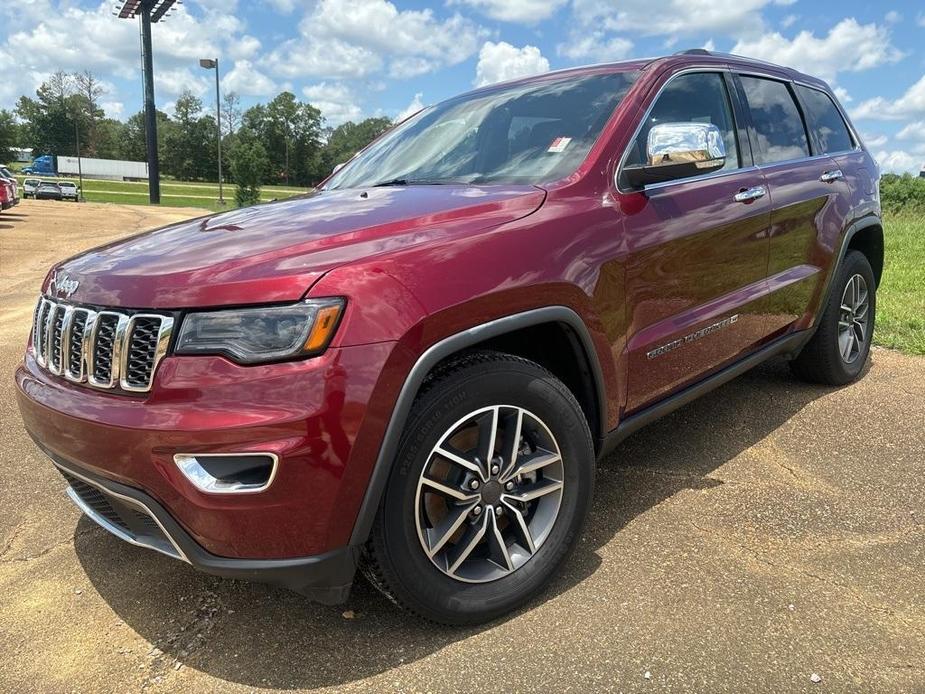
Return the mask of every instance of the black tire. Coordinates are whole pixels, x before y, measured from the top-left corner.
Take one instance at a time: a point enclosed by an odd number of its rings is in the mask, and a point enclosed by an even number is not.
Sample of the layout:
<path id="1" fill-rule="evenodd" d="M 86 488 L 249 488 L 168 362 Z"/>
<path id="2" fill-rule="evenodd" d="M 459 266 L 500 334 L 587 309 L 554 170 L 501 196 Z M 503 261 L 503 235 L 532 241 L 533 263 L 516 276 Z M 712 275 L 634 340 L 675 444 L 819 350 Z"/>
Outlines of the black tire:
<path id="1" fill-rule="evenodd" d="M 474 352 L 438 368 L 426 382 L 409 415 L 393 469 L 373 528 L 362 569 L 371 582 L 400 607 L 434 622 L 459 625 L 487 622 L 516 608 L 538 593 L 548 582 L 573 549 L 590 506 L 594 482 L 594 452 L 588 424 L 575 397 L 564 384 L 540 366 L 522 358 L 495 352 Z M 462 581 L 440 569 L 426 554 L 417 529 L 421 511 L 418 502 L 418 484 L 436 446 L 453 426 L 481 408 L 501 405 L 522 408 L 543 424 L 560 451 L 562 484 L 557 511 L 542 542 L 524 563 L 500 577 L 477 583 Z M 504 509 L 499 516 L 482 517 L 486 527 L 510 523 L 506 532 L 515 532 L 513 516 L 503 517 Z M 473 512 L 465 516 L 474 529 L 479 519 Z M 491 482 L 485 482 L 481 493 L 487 494 Z M 534 506 L 532 519 L 540 518 Z M 489 500 L 482 508 L 493 509 Z M 477 559 L 488 567 L 485 559 Z"/>
<path id="2" fill-rule="evenodd" d="M 829 297 L 815 334 L 791 363 L 792 372 L 804 381 L 835 386 L 841 386 L 854 382 L 862 375 L 869 356 L 876 317 L 876 282 L 870 263 L 863 253 L 851 249 L 837 269 Z M 839 326 L 844 314 L 842 303 L 849 282 L 858 274 L 866 286 L 868 300 L 866 325 L 863 331 L 864 339 L 858 340 L 859 348 L 846 359 L 839 346 Z"/>

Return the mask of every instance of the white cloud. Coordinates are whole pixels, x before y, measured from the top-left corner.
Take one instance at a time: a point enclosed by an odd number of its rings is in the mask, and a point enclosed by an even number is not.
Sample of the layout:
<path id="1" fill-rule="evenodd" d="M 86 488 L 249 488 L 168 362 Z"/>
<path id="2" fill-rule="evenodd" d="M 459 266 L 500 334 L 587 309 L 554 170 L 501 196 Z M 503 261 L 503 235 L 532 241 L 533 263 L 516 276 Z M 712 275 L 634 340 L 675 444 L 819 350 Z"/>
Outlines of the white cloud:
<path id="1" fill-rule="evenodd" d="M 294 11 L 296 4 L 296 0 L 263 0 L 265 4 L 270 6 L 277 11 L 284 14 L 289 14 Z"/>
<path id="2" fill-rule="evenodd" d="M 913 140 L 925 142 L 925 121 L 916 121 L 908 124 L 899 131 L 896 136 L 896 139 L 901 140 Z"/>
<path id="3" fill-rule="evenodd" d="M 861 138 L 866 146 L 869 148 L 881 148 L 885 147 L 888 141 L 888 137 L 882 134 L 870 135 L 866 135 L 862 133 Z"/>
<path id="4" fill-rule="evenodd" d="M 136 94 L 140 94 L 138 25 L 136 21 L 122 20 L 112 16 L 112 0 L 98 0 L 92 7 L 80 7 L 75 3 L 56 0 L 32 0 L 28 2 L 0 3 L 6 37 L 0 49 L 3 65 L 15 65 L 16 69 L 6 71 L 0 81 L 0 105 L 11 105 L 20 94 L 29 94 L 55 70 L 68 72 L 90 70 L 103 80 L 118 78 L 139 82 Z M 158 25 L 155 34 L 156 91 L 158 98 L 175 96 L 186 86 L 198 94 L 203 93 L 209 79 L 197 76 L 199 58 L 259 50 L 259 41 L 243 34 L 244 24 L 232 13 L 235 3 L 222 0 L 198 0 L 196 14 L 179 4 L 168 21 Z"/>
<path id="5" fill-rule="evenodd" d="M 781 26 L 786 29 L 790 27 L 798 21 L 798 16 L 794 14 L 790 14 L 785 17 L 781 22 Z"/>
<path id="6" fill-rule="evenodd" d="M 322 82 L 318 84 L 305 87 L 302 91 L 312 105 L 320 109 L 325 119 L 327 125 L 335 127 L 347 121 L 358 121 L 362 115 L 362 110 L 356 102 L 356 98 L 348 87 L 342 84 Z"/>
<path id="7" fill-rule="evenodd" d="M 630 40 L 616 36 L 606 37 L 603 31 L 582 31 L 572 33 L 568 42 L 557 46 L 557 54 L 572 60 L 591 60 L 597 62 L 604 62 L 617 61 L 625 58 L 633 50 L 633 44 Z"/>
<path id="8" fill-rule="evenodd" d="M 550 69 L 549 61 L 543 56 L 537 47 L 529 45 L 518 48 L 504 41 L 496 43 L 488 41 L 481 48 L 476 70 L 475 86 L 481 86 L 546 72 Z"/>
<path id="9" fill-rule="evenodd" d="M 419 92 L 415 94 L 412 100 L 407 107 L 400 112 L 395 119 L 395 123 L 400 122 L 416 113 L 424 108 L 424 105 L 422 101 L 423 94 Z"/>
<path id="10" fill-rule="evenodd" d="M 104 111 L 108 118 L 121 119 L 125 114 L 125 109 L 124 105 L 121 101 L 113 100 L 105 100 L 100 102 L 100 106 Z"/>
<path id="11" fill-rule="evenodd" d="M 885 15 L 884 19 L 887 23 L 892 24 L 896 24 L 902 21 L 903 17 L 900 13 L 894 10 L 895 11 L 890 11 Z"/>
<path id="12" fill-rule="evenodd" d="M 858 119 L 891 120 L 900 120 L 908 118 L 925 116 L 925 75 L 919 81 L 914 84 L 898 99 L 890 100 L 879 96 L 865 101 L 852 113 L 852 117 Z"/>
<path id="13" fill-rule="evenodd" d="M 646 35 L 688 35 L 705 33 L 743 35 L 747 31 L 760 32 L 764 25 L 760 10 L 771 4 L 790 5 L 795 0 L 574 0 L 574 12 L 580 23 L 601 30 L 626 33 L 630 32 Z"/>
<path id="14" fill-rule="evenodd" d="M 566 4 L 568 0 L 451 0 L 451 4 L 462 4 L 470 6 L 488 16 L 494 19 L 509 22 L 529 24 L 534 24 L 547 19 Z"/>
<path id="15" fill-rule="evenodd" d="M 279 90 L 275 82 L 260 70 L 249 60 L 236 60 L 232 70 L 225 75 L 222 80 L 223 92 L 233 91 L 246 96 L 268 96 L 275 95 Z"/>
<path id="16" fill-rule="evenodd" d="M 792 41 L 777 32 L 766 34 L 757 39 L 738 42 L 733 49 L 733 53 L 766 60 L 798 69 L 831 81 L 842 71 L 860 71 L 896 62 L 904 56 L 891 42 L 889 30 L 875 24 L 861 25 L 851 17 L 838 22 L 822 39 L 809 31 L 802 31 Z"/>
<path id="17" fill-rule="evenodd" d="M 273 72 L 288 77 L 320 76 L 326 79 L 363 77 L 384 70 L 393 77 L 401 78 L 423 74 L 445 66 L 458 64 L 475 54 L 480 40 L 488 34 L 471 21 L 456 13 L 442 20 L 431 9 L 417 10 L 400 10 L 388 0 L 319 0 L 299 23 L 300 38 L 287 40 L 270 53 L 267 63 Z"/>
<path id="18" fill-rule="evenodd" d="M 918 155 L 900 150 L 895 150 L 891 151 L 879 151 L 874 156 L 881 168 L 882 172 L 899 173 L 916 173 L 921 170 L 925 161 L 925 155 Z"/>
<path id="19" fill-rule="evenodd" d="M 214 81 L 207 78 L 194 73 L 188 68 L 179 68 L 181 69 L 162 70 L 156 73 L 155 82 L 157 93 L 176 96 L 187 90 L 197 97 L 202 97 L 207 94 L 214 85 Z"/>

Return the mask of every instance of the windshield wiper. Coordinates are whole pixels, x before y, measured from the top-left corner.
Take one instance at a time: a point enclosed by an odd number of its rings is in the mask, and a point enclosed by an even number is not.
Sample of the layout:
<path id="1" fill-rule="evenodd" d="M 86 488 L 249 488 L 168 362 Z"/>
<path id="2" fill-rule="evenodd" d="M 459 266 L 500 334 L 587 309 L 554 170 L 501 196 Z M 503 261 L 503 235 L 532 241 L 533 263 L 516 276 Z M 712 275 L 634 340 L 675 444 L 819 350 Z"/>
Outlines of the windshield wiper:
<path id="1" fill-rule="evenodd" d="M 415 179 L 398 177 L 373 184 L 371 187 L 405 186 L 414 185 L 465 185 L 467 182 L 449 179 Z"/>

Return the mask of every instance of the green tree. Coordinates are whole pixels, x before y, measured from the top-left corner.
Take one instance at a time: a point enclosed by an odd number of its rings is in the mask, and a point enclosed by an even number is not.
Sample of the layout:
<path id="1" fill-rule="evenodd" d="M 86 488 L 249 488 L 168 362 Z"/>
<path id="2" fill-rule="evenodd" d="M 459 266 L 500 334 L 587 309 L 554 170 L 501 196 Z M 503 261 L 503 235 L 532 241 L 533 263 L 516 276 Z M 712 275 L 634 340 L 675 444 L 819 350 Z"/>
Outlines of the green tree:
<path id="1" fill-rule="evenodd" d="M 0 110 L 0 163 L 7 163 L 14 159 L 13 149 L 21 146 L 19 141 L 20 133 L 20 129 L 12 112 L 5 110 Z"/>
<path id="2" fill-rule="evenodd" d="M 164 138 L 165 154 L 163 160 L 165 172 L 183 180 L 194 180 L 198 179 L 217 180 L 217 125 L 214 117 L 210 115 L 202 115 L 202 101 L 187 90 L 178 99 L 175 106 L 173 124 Z"/>
<path id="3" fill-rule="evenodd" d="M 132 161 L 147 161 L 146 129 L 145 124 L 145 115 L 143 111 L 131 116 L 126 123 L 126 135 L 122 150 L 122 156 L 126 159 Z M 165 140 L 170 133 L 174 125 L 167 113 L 160 111 L 156 111 L 159 161 L 164 161 L 166 157 Z"/>
<path id="4" fill-rule="evenodd" d="M 259 203 L 262 177 L 267 165 L 267 153 L 262 144 L 252 137 L 239 137 L 236 142 L 230 156 L 231 162 L 231 172 L 236 184 L 235 195 L 236 204 L 240 207 L 250 206 Z"/>
<path id="5" fill-rule="evenodd" d="M 322 145 L 321 112 L 310 104 L 299 102 L 291 92 L 283 92 L 266 105 L 257 105 L 247 110 L 243 115 L 239 134 L 245 134 L 259 142 L 266 150 L 268 166 L 264 179 L 271 182 L 304 185 L 317 181 L 320 168 Z"/>

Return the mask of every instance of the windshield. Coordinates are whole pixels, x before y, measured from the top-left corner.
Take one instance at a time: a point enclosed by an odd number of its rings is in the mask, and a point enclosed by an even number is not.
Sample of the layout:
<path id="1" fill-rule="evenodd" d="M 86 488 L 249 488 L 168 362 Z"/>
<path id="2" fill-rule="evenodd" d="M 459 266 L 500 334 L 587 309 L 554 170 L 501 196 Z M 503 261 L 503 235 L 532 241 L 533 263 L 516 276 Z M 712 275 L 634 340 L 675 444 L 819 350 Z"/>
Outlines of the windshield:
<path id="1" fill-rule="evenodd" d="M 637 72 L 611 72 L 519 85 L 461 96 L 426 109 L 387 134 L 353 159 L 327 182 L 325 189 L 366 187 L 378 185 L 515 183 L 532 184 L 557 180 L 574 172 L 587 155 L 613 111 L 638 76 Z"/>

